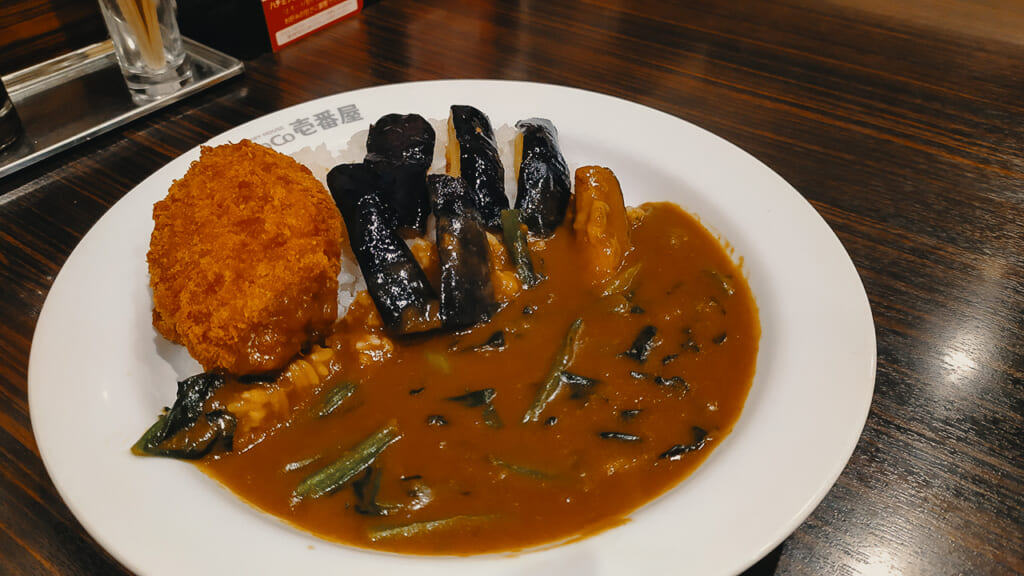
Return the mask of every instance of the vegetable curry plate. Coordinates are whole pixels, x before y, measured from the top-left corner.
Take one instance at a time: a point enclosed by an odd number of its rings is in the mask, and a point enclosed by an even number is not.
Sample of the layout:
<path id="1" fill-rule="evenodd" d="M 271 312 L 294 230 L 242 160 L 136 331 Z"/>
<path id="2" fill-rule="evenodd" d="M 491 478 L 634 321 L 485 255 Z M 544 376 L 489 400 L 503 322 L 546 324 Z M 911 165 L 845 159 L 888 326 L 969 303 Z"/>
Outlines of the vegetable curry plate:
<path id="1" fill-rule="evenodd" d="M 169 163 L 117 203 L 84 238 L 56 279 L 40 317 L 29 366 L 30 415 L 44 462 L 64 500 L 90 533 L 126 567 L 143 574 L 344 571 L 523 574 L 653 572 L 737 574 L 772 549 L 809 515 L 839 475 L 860 435 L 874 386 L 874 331 L 863 287 L 838 239 L 804 199 L 780 178 L 738 148 L 681 120 L 626 101 L 566 88 L 513 82 L 446 81 L 379 87 L 330 96 L 271 114 L 216 137 L 209 146 L 250 141 L 298 157 L 317 147 L 342 154 L 357 144 L 368 152 L 365 164 L 340 164 L 326 176 L 367 287 L 332 334 L 301 353 L 254 403 L 251 378 L 204 374 L 189 354 L 154 331 L 147 259 L 154 206 L 200 155 L 197 149 Z M 500 194 L 488 199 L 477 184 L 500 180 L 473 152 L 490 132 L 492 124 L 519 126 L 524 175 L 554 190 L 549 197 L 521 187 L 514 211 Z M 423 175 L 430 164 L 429 124 L 452 115 L 449 141 L 462 144 L 462 177 Z M 189 426 L 206 410 L 201 446 L 161 437 L 190 410 L 174 397 L 178 381 L 217 408 L 196 407 Z M 433 238 L 425 214 L 436 229 L 439 272 L 417 264 L 398 235 L 377 224 L 393 221 Z M 388 210 L 376 173 L 427 188 L 420 205 L 403 199 L 397 219 Z M 628 211 L 600 213 L 613 239 L 587 254 L 602 238 L 586 220 L 609 187 L 619 187 Z M 387 140 L 405 129 L 429 137 L 409 140 L 422 151 L 412 177 L 401 153 L 388 156 Z M 311 389 L 274 428 L 270 398 L 303 382 Z M 616 220 L 633 247 L 610 264 Z M 722 256 L 709 259 L 681 249 L 703 239 Z M 199 465 L 132 455 L 197 456 L 213 450 Z M 507 258 L 514 290 L 487 266 Z M 718 394 L 718 380 L 738 381 L 734 391 Z M 571 202 L 567 178 L 579 166 Z M 448 169 L 460 164 L 448 146 Z"/>

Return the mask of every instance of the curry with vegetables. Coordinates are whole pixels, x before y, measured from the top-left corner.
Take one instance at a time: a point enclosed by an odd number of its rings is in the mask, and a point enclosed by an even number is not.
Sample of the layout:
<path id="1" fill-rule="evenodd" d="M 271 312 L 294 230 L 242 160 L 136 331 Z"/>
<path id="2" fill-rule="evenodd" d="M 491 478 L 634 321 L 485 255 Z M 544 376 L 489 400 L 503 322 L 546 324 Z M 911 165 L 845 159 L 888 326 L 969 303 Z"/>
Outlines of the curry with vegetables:
<path id="1" fill-rule="evenodd" d="M 611 527 L 688 476 L 729 433 L 740 415 L 754 375 L 760 332 L 757 308 L 743 275 L 724 248 L 696 219 L 671 203 L 652 203 L 626 209 L 615 175 L 603 167 L 577 169 L 572 187 L 560 152 L 553 169 L 535 166 L 525 203 L 479 209 L 480 201 L 496 194 L 475 192 L 465 174 L 423 175 L 436 233 L 436 244 L 409 241 L 379 193 L 380 177 L 368 163 L 335 167 L 326 180 L 345 222 L 351 248 L 367 283 L 327 336 L 306 342 L 303 352 L 275 373 L 241 376 L 214 371 L 180 382 L 178 400 L 132 449 L 138 454 L 188 458 L 252 505 L 327 539 L 356 546 L 404 553 L 462 555 L 517 550 L 574 539 Z M 518 150 L 516 164 L 549 161 L 557 149 L 551 124 L 534 118 L 520 128 L 534 145 Z M 453 155 L 496 182 L 493 169 L 465 157 L 468 148 L 485 146 L 489 128 L 473 112 L 452 109 L 479 129 Z M 422 146 L 424 123 L 392 119 L 396 125 L 417 127 L 416 146 Z M 407 227 L 424 230 L 418 219 Z M 544 198 L 549 188 L 560 198 Z"/>

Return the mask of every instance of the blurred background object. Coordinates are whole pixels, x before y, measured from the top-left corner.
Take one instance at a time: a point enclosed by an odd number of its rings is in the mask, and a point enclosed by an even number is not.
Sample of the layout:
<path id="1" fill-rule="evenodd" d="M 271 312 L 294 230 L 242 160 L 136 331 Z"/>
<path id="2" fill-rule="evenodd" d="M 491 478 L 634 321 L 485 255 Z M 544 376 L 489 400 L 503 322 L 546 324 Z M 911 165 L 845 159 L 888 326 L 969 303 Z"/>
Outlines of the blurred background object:
<path id="1" fill-rule="evenodd" d="M 169 61 L 167 82 L 142 86 L 142 92 L 132 92 L 130 79 L 124 75 L 97 0 L 8 0 L 0 4 L 0 76 L 17 114 L 21 136 L 0 155 L 0 178 L 230 78 L 242 73 L 243 65 L 239 60 L 177 35 L 173 44 L 181 48 L 168 50 L 163 36 L 173 27 L 173 19 L 157 25 L 159 13 L 152 14 L 154 24 L 145 32 L 152 40 L 148 56 L 159 68 Z M 161 1 L 173 6 L 173 0 L 149 0 L 140 5 L 137 0 L 108 0 L 113 5 L 135 8 L 135 18 L 141 21 L 141 12 L 158 6 Z M 178 73 L 187 62 L 188 75 Z"/>
<path id="2" fill-rule="evenodd" d="M 263 13 L 272 48 L 275 52 L 286 46 L 296 42 L 321 30 L 339 21 L 359 13 L 363 5 L 362 0 L 267 0 L 262 2 Z"/>
<path id="3" fill-rule="evenodd" d="M 17 112 L 6 91 L 2 82 L 0 82 L 0 150 L 5 149 L 15 141 L 21 133 L 21 124 Z"/>
<path id="4" fill-rule="evenodd" d="M 0 69 L 1 76 L 59 56 L 105 39 L 108 35 L 99 6 L 94 2 L 79 0 L 3 0 L 0 4 Z M 272 51 L 262 0 L 178 0 L 178 24 L 182 35 L 237 58 L 248 60 Z M 377 3 L 381 0 L 363 0 L 362 8 Z"/>
<path id="5" fill-rule="evenodd" d="M 68 52 L 105 39 L 108 35 L 99 7 L 95 2 L 79 0 L 4 0 L 0 6 L 0 75 L 6 75 L 34 64 L 60 56 Z"/>
<path id="6" fill-rule="evenodd" d="M 271 47 L 260 0 L 178 0 L 178 21 L 182 35 L 240 59 L 248 60 L 270 51 Z M 224 22 L 231 22 L 230 26 L 225 26 Z"/>

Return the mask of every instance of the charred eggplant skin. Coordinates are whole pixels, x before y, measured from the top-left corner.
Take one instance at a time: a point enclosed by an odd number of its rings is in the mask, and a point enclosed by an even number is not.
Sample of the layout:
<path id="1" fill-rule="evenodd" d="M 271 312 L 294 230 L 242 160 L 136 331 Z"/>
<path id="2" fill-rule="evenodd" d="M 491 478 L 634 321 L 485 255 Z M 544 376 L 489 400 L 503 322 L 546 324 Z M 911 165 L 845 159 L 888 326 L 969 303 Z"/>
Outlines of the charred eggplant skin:
<path id="1" fill-rule="evenodd" d="M 366 163 L 337 165 L 327 175 L 328 188 L 345 222 L 353 251 L 366 281 L 368 291 L 376 306 L 386 329 L 393 334 L 405 334 L 428 331 L 440 327 L 439 302 L 424 272 L 399 234 L 394 214 L 377 190 L 378 176 Z"/>
<path id="2" fill-rule="evenodd" d="M 433 212 L 436 218 L 436 241 L 441 268 L 441 312 L 445 328 L 461 328 L 488 321 L 497 308 L 490 276 L 489 250 L 485 227 L 464 180 L 447 175 L 432 174 L 427 177 L 427 187 Z"/>
<path id="3" fill-rule="evenodd" d="M 497 231 L 501 228 L 501 211 L 510 207 L 504 186 L 504 169 L 501 162 L 494 133 L 488 117 L 477 108 L 466 105 L 452 105 L 450 121 L 459 145 L 460 172 L 474 198 L 478 211 L 489 229 Z"/>
<path id="4" fill-rule="evenodd" d="M 426 174 L 432 163 L 435 140 L 435 131 L 429 122 L 418 114 L 387 114 L 371 125 L 367 136 L 366 145 L 367 153 L 363 162 L 379 173 L 379 192 L 395 212 L 399 227 L 415 231 L 421 234 L 425 232 L 427 220 L 430 210 L 425 181 Z"/>
<path id="5" fill-rule="evenodd" d="M 515 125 L 521 134 L 521 161 L 518 167 L 515 208 L 522 211 L 523 221 L 531 233 L 546 237 L 550 236 L 564 222 L 571 195 L 571 181 L 568 167 L 558 145 L 557 130 L 549 120 L 537 118 L 518 121 Z"/>

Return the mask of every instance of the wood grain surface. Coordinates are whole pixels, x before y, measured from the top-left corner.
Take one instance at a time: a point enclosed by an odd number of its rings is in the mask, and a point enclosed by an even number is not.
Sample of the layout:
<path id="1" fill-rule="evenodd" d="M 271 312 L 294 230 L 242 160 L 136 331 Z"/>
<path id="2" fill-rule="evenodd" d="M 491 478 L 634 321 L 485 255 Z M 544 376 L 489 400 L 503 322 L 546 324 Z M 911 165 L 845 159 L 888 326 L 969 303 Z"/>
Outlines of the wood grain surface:
<path id="1" fill-rule="evenodd" d="M 79 240 L 113 203 L 166 162 L 223 130 L 290 105 L 337 92 L 395 82 L 443 78 L 504 78 L 563 84 L 619 96 L 674 114 L 734 142 L 778 172 L 808 199 L 838 234 L 862 277 L 876 322 L 878 353 L 876 392 L 865 430 L 849 464 L 822 504 L 784 543 L 749 571 L 749 575 L 1021 574 L 1024 570 L 1024 80 L 1024 46 L 1005 25 L 1021 15 L 1010 1 L 904 2 L 917 9 L 886 10 L 883 2 L 700 0 L 386 0 L 285 50 L 249 61 L 243 76 L 0 180 L 0 574 L 117 574 L 125 572 L 84 531 L 59 497 L 39 457 L 28 414 L 26 367 L 36 320 L 55 276 Z"/>
<path id="2" fill-rule="evenodd" d="M 20 69 L 61 55 L 65 53 L 102 40 L 108 36 L 98 2 L 94 0 L 5 0 L 0 3 L 0 75 L 6 75 Z"/>

